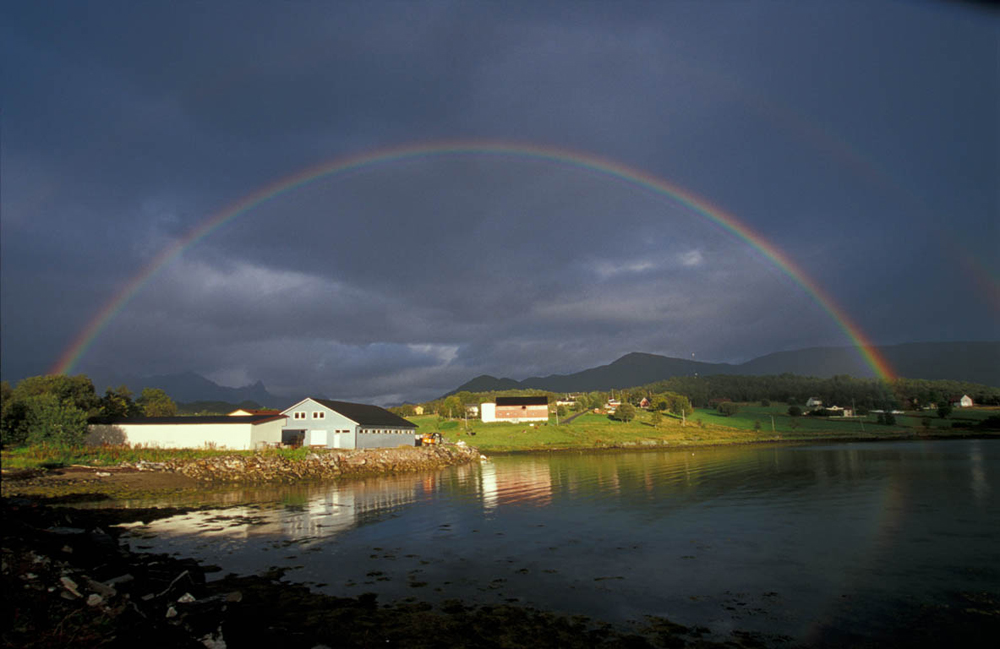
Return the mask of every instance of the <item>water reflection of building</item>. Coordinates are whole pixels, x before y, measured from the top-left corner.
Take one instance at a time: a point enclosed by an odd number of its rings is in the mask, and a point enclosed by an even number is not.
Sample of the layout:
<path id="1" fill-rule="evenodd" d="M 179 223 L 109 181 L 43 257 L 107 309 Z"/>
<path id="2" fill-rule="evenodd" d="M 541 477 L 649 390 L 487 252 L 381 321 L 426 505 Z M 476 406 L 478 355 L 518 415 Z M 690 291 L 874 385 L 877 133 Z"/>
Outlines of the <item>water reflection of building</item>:
<path id="1" fill-rule="evenodd" d="M 287 489 L 278 499 L 263 505 L 229 507 L 224 509 L 198 511 L 150 523 L 145 529 L 159 536 L 175 536 L 184 535 L 237 541 L 243 539 L 272 537 L 278 540 L 296 541 L 300 542 L 317 540 L 344 532 L 380 515 L 407 505 L 416 500 L 418 483 L 412 475 L 403 480 L 386 478 L 319 487 L 306 491 L 299 489 Z M 272 491 L 272 499 L 279 493 Z"/>
<path id="2" fill-rule="evenodd" d="M 520 460 L 512 462 L 490 463 L 482 464 L 480 486 L 484 509 L 491 510 L 501 505 L 521 505 L 544 506 L 552 503 L 552 480 L 550 467 L 547 460 L 528 462 Z"/>

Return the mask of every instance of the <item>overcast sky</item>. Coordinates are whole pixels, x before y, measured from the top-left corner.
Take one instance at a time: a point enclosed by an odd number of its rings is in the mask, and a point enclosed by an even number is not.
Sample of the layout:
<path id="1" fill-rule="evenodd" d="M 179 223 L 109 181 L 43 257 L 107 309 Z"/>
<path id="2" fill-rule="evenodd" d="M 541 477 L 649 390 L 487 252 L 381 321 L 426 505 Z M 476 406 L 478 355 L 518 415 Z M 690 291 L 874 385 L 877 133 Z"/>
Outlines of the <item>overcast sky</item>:
<path id="1" fill-rule="evenodd" d="M 7 2 L 0 9 L 2 61 L 2 240 L 2 376 L 11 381 L 49 371 L 95 316 L 159 253 L 216 213 L 267 185 L 311 167 L 387 148 L 455 140 L 504 142 L 577 151 L 657 177 L 725 209 L 799 265 L 875 343 L 1000 339 L 998 192 L 1000 136 L 999 14 L 955 3 L 581 2 L 126 2 Z M 515 378 L 579 371 L 635 351 L 734 363 L 775 351 L 852 342 L 803 288 L 745 241 L 676 201 L 605 174 L 524 156 L 454 155 L 381 164 L 307 183 L 233 219 L 159 271 L 99 334 L 73 371 L 109 368 L 142 376 L 192 370 L 230 387 L 261 380 L 276 395 L 309 393 L 381 404 L 432 398 L 482 373 Z"/>

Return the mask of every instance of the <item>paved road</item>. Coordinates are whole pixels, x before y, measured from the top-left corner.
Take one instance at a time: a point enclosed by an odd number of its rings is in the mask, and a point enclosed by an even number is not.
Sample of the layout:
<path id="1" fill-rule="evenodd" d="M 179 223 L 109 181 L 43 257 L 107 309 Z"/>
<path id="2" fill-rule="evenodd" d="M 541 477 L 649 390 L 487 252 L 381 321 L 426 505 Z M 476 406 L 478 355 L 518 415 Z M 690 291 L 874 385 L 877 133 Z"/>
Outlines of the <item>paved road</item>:
<path id="1" fill-rule="evenodd" d="M 589 410 L 583 410 L 568 417 L 560 420 L 560 424 L 566 424 L 571 422 L 578 417 L 591 411 Z"/>

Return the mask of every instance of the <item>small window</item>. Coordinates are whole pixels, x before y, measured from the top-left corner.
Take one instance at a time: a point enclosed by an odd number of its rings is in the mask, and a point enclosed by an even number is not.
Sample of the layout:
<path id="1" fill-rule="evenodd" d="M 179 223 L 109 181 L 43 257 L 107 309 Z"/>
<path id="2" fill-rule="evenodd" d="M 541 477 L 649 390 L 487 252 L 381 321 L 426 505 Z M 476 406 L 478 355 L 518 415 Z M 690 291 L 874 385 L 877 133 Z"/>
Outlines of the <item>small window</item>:
<path id="1" fill-rule="evenodd" d="M 303 411 L 295 411 L 293 417 L 295 419 L 305 419 L 307 414 Z"/>
<path id="2" fill-rule="evenodd" d="M 313 414 L 313 419 L 324 419 L 325 417 L 325 412 L 319 411 L 314 411 Z"/>

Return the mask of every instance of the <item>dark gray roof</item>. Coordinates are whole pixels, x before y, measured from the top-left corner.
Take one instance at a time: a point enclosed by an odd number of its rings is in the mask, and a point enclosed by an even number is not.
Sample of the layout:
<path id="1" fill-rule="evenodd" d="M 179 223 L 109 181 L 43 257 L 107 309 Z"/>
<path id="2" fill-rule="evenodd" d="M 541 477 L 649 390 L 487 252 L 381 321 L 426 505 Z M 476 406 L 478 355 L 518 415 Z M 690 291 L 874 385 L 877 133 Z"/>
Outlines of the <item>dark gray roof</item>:
<path id="1" fill-rule="evenodd" d="M 510 406 L 533 405 L 548 405 L 548 400 L 546 396 L 515 396 L 513 397 L 497 397 L 495 401 L 497 406 Z"/>
<path id="2" fill-rule="evenodd" d="M 284 415 L 266 415 L 234 416 L 223 415 L 197 416 L 138 417 L 94 417 L 88 421 L 92 424 L 248 424 L 255 424 L 280 419 L 285 419 Z"/>
<path id="3" fill-rule="evenodd" d="M 418 428 L 415 424 L 379 406 L 321 399 L 312 399 L 315 401 L 364 426 L 376 426 Z"/>

